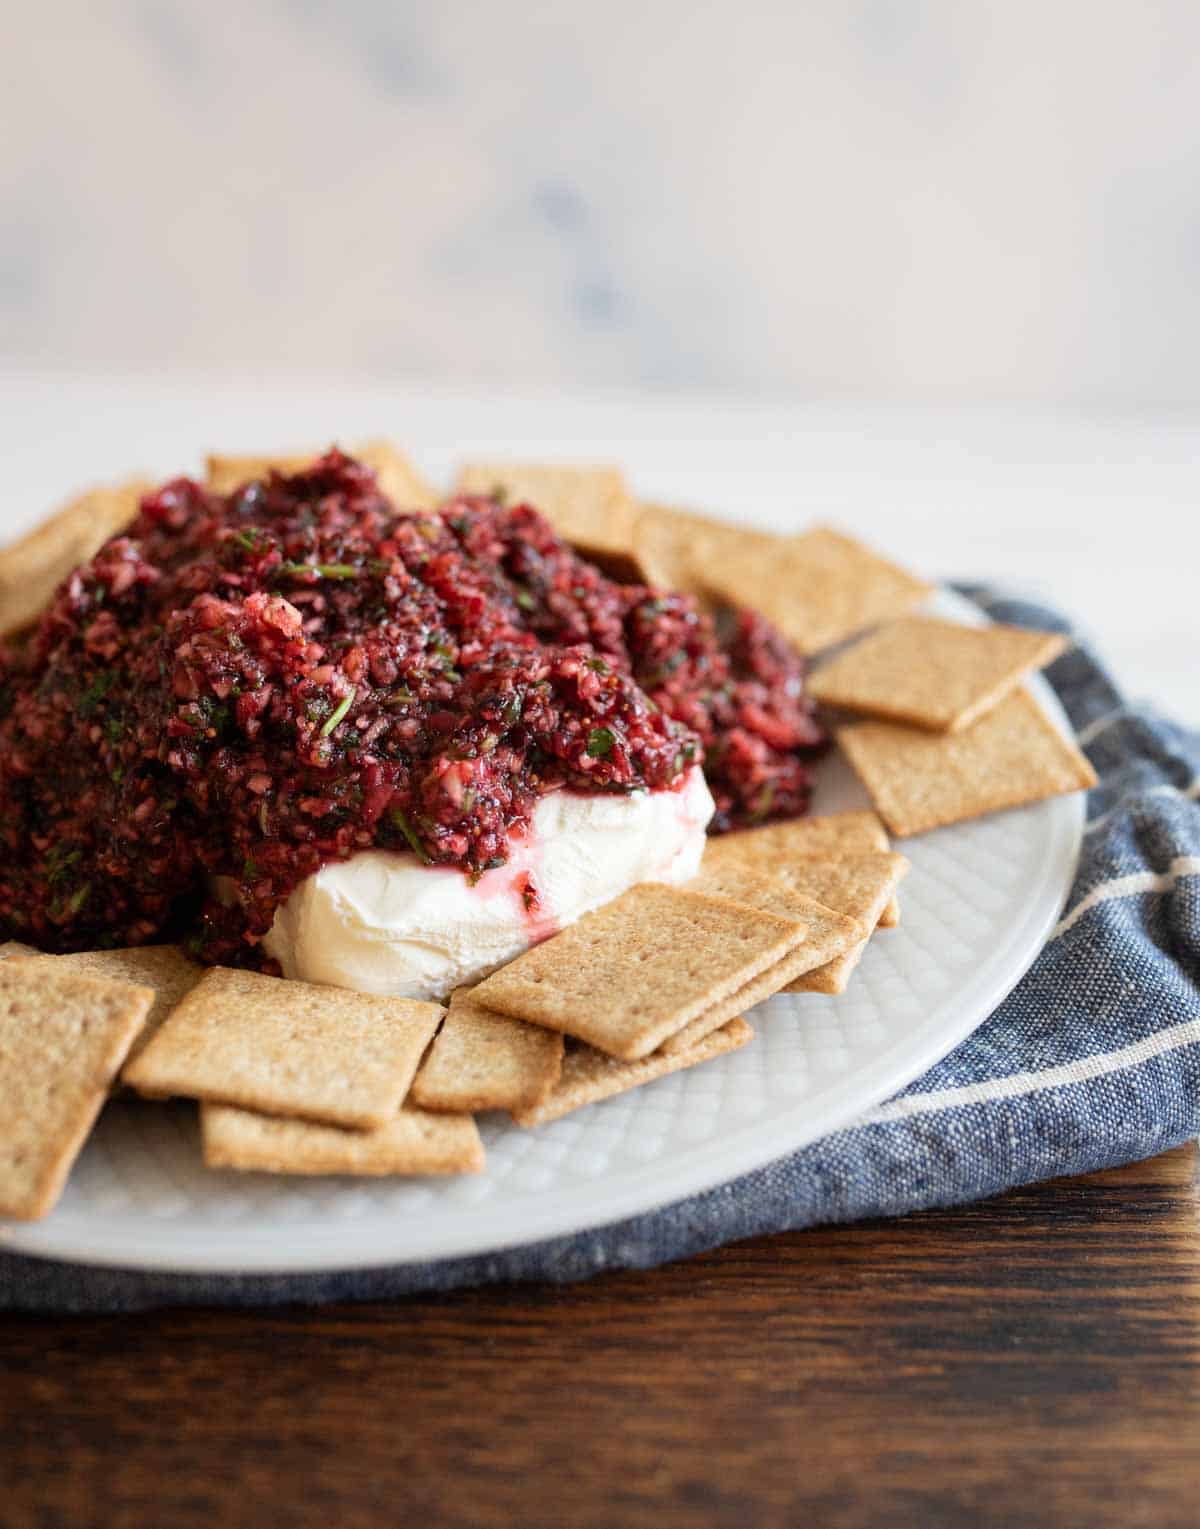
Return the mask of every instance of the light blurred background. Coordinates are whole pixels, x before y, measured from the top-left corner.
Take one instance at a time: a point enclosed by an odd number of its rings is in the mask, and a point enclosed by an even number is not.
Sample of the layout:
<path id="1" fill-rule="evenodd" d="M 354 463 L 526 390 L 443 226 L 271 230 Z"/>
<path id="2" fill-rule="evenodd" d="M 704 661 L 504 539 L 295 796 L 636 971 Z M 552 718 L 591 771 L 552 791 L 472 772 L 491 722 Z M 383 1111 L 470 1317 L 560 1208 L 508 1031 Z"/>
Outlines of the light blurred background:
<path id="1" fill-rule="evenodd" d="M 1200 5 L 1194 0 L 739 0 L 407 0 L 54 0 L 6 9 L 0 106 L 0 439 L 8 469 L 2 536 L 84 481 L 137 468 L 175 471 L 208 445 L 268 450 L 385 431 L 446 473 L 461 450 L 618 458 L 645 492 L 782 528 L 830 517 L 928 573 L 1004 580 L 1057 600 L 1098 637 L 1132 690 L 1200 718 L 1194 579 L 1200 560 Z"/>
<path id="2" fill-rule="evenodd" d="M 740 0 L 651 0 L 399 3 L 395 0 L 59 1 L 7 11 L 0 152 L 0 327 L 8 360 L 44 368 L 255 368 L 530 384 L 625 385 L 889 398 L 996 398 L 1140 408 L 1200 404 L 1200 7 L 1192 0 Z"/>

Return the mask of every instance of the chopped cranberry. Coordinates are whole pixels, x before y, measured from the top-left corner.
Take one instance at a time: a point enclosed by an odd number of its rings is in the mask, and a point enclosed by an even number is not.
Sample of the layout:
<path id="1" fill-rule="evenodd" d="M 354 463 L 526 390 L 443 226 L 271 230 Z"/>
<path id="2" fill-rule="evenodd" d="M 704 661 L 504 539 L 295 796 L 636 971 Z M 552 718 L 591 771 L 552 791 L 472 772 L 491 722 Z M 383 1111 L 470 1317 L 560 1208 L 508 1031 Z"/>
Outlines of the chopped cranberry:
<path id="1" fill-rule="evenodd" d="M 406 849 L 474 876 L 504 860 L 511 831 L 527 825 L 539 796 L 559 786 L 610 792 L 673 787 L 692 763 L 703 763 L 717 803 L 716 829 L 805 811 L 813 757 L 825 743 L 803 691 L 803 662 L 763 619 L 741 611 L 719 632 L 689 598 L 615 583 L 568 548 L 533 508 L 460 498 L 434 516 L 398 515 L 367 468 L 333 450 L 307 471 L 247 485 L 227 498 L 180 478 L 145 498 L 138 521 L 65 581 L 25 651 L 0 650 L 0 930 L 55 950 L 123 944 L 188 933 L 205 959 L 253 963 L 278 906 L 307 875 L 366 846 Z"/>

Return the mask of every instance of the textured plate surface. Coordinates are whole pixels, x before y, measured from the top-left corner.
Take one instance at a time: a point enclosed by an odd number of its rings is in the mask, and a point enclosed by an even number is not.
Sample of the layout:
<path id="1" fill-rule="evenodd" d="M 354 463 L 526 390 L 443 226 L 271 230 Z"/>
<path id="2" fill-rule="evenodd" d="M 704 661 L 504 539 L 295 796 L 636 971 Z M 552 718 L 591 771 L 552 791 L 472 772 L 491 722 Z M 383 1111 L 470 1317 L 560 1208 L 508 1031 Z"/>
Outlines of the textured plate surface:
<path id="1" fill-rule="evenodd" d="M 526 1133 L 493 1116 L 480 1122 L 489 1153 L 486 1174 L 459 1181 L 286 1180 L 205 1172 L 200 1163 L 192 1108 L 117 1101 L 105 1113 L 52 1217 L 37 1225 L 0 1224 L 0 1245 L 50 1256 L 133 1267 L 240 1272 L 343 1268 L 484 1252 L 621 1219 L 719 1184 L 826 1134 L 903 1087 L 972 1030 L 1026 970 L 1057 915 L 1072 879 L 1083 821 L 1083 798 L 1077 795 L 933 833 L 900 845 L 914 865 L 901 890 L 903 924 L 874 938 L 846 995 L 779 995 L 755 1012 L 756 1040 L 740 1052 Z M 839 519 L 838 487 L 860 471 L 860 437 L 848 437 L 841 477 L 804 476 L 807 445 L 788 416 L 600 401 L 452 398 L 311 386 L 238 389 L 215 383 L 190 389 L 98 381 L 77 384 L 68 403 L 59 388 L 29 383 L 11 391 L 0 430 L 9 480 L 0 535 L 8 537 L 82 482 L 127 474 L 133 466 L 168 475 L 214 446 L 252 452 L 384 433 L 423 447 L 421 464 L 446 479 L 466 443 L 475 455 L 623 461 L 642 490 L 793 530 L 817 515 Z M 818 811 L 865 805 L 859 787 L 835 760 L 822 778 Z M 885 475 L 860 486 L 874 504 L 887 504 L 896 484 Z M 943 595 L 936 608 L 972 620 L 972 608 Z M 903 559 L 884 518 L 877 529 L 882 548 Z M 1037 691 L 1051 714 L 1063 720 L 1049 689 Z M 805 483 L 821 505 L 797 503 Z"/>
<path id="2" fill-rule="evenodd" d="M 1031 963 L 1069 890 L 1083 819 L 1083 799 L 1078 794 L 931 833 L 898 845 L 913 863 L 901 890 L 902 923 L 876 935 L 844 995 L 778 995 L 752 1013 L 757 1038 L 742 1051 L 583 1110 L 548 1126 L 524 1132 L 497 1115 L 480 1119 L 489 1165 L 480 1177 L 451 1181 L 280 1180 L 267 1176 L 207 1172 L 201 1165 L 192 1107 L 120 1100 L 109 1106 L 53 1216 L 41 1224 L 0 1227 L 0 1241 L 15 1249 L 96 1263 L 231 1272 L 338 1268 L 480 1253 L 625 1218 L 724 1182 L 834 1130 L 911 1081 L 980 1023 Z M 865 805 L 865 798 L 841 760 L 832 760 L 822 775 L 818 811 Z M 945 593 L 932 608 L 959 619 L 978 619 L 972 607 Z M 1049 713 L 1064 722 L 1051 691 L 1039 680 L 1037 690 Z"/>

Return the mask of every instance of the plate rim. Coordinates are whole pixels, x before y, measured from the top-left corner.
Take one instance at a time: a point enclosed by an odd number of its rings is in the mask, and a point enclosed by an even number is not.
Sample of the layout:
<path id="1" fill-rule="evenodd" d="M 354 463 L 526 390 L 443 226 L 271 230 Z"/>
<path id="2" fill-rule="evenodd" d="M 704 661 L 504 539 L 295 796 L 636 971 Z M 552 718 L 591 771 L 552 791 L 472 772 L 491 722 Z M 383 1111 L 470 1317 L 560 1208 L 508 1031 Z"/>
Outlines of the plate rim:
<path id="1" fill-rule="evenodd" d="M 941 1001 L 917 1030 L 885 1047 L 868 1065 L 822 1090 L 818 1101 L 799 1102 L 764 1126 L 754 1120 L 717 1139 L 696 1143 L 664 1169 L 661 1161 L 625 1171 L 606 1194 L 603 1177 L 577 1195 L 578 1205 L 560 1204 L 561 1190 L 541 1201 L 531 1196 L 509 1233 L 472 1238 L 473 1217 L 462 1212 L 434 1232 L 433 1246 L 411 1247 L 411 1222 L 390 1235 L 381 1235 L 377 1220 L 363 1224 L 370 1233 L 355 1247 L 355 1226 L 340 1221 L 305 1221 L 272 1228 L 271 1236 L 300 1237 L 290 1251 L 270 1242 L 245 1244 L 234 1257 L 222 1240 L 220 1253 L 207 1249 L 204 1229 L 196 1225 L 182 1234 L 177 1222 L 163 1220 L 138 1247 L 97 1245 L 95 1229 L 65 1221 L 56 1235 L 53 1215 L 40 1223 L 0 1223 L 0 1250 L 84 1265 L 180 1275 L 269 1276 L 330 1273 L 416 1265 L 501 1254 L 587 1231 L 598 1231 L 678 1204 L 696 1194 L 720 1188 L 850 1126 L 882 1100 L 894 1096 L 972 1034 L 1029 970 L 1057 919 L 1073 880 L 1085 824 L 1086 792 L 1075 792 L 1017 810 L 1042 811 L 1048 819 L 1043 886 L 1002 953 Z M 989 620 L 980 608 L 953 590 L 941 588 L 935 608 L 981 625 Z M 1036 696 L 1055 724 L 1074 737 L 1064 709 L 1049 683 L 1039 674 L 1030 679 Z M 952 1002 L 960 1015 L 953 1023 L 937 1017 Z M 893 1057 L 899 1049 L 905 1058 L 898 1067 Z M 954 825 L 933 832 L 954 833 Z"/>

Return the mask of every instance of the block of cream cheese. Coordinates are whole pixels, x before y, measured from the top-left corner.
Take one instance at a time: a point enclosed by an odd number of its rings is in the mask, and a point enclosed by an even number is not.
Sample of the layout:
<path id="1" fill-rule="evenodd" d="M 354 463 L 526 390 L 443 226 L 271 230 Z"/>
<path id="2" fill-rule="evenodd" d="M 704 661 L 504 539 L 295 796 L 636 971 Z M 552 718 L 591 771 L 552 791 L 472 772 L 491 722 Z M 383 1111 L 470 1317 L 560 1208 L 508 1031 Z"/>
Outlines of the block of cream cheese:
<path id="1" fill-rule="evenodd" d="M 458 869 L 423 865 L 413 854 L 371 849 L 324 868 L 303 882 L 277 912 L 263 949 L 280 962 L 285 977 L 372 993 L 430 999 L 482 978 L 532 945 L 638 883 L 648 881 L 685 882 L 697 873 L 714 807 L 700 768 L 693 768 L 675 790 L 585 795 L 561 789 L 543 797 L 536 807 L 529 832 L 511 841 L 509 861 L 472 882 Z"/>

